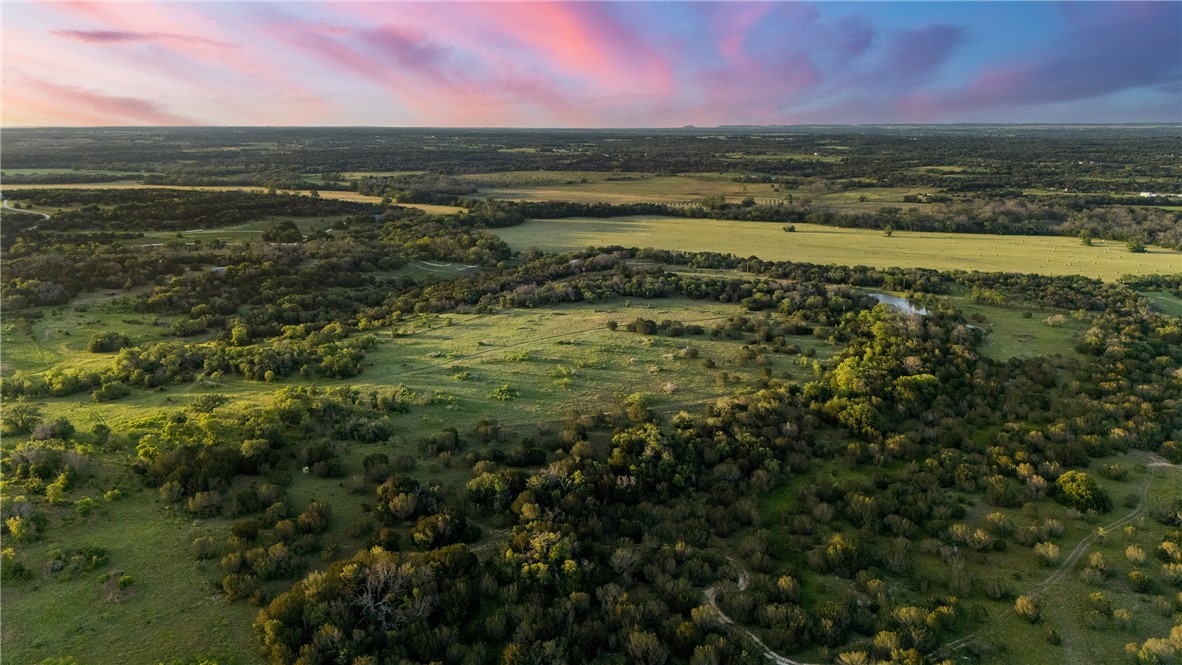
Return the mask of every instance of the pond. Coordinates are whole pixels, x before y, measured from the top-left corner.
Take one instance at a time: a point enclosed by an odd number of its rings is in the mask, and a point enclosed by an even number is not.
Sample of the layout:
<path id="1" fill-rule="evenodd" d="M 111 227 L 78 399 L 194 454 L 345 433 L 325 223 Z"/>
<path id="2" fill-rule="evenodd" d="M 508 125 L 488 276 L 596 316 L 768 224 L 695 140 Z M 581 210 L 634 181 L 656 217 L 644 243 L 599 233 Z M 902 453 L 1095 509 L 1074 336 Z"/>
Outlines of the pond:
<path id="1" fill-rule="evenodd" d="M 874 292 L 871 292 L 867 294 L 880 302 L 894 307 L 905 312 L 925 316 L 928 312 L 924 307 L 913 304 L 907 299 L 892 295 Z"/>

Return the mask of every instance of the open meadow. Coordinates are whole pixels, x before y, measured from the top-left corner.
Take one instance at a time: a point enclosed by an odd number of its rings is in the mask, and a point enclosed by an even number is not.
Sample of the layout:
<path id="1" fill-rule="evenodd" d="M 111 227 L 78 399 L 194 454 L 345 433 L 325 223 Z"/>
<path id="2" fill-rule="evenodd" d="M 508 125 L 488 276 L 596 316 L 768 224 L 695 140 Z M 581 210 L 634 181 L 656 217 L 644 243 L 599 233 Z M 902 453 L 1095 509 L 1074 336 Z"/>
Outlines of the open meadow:
<path id="1" fill-rule="evenodd" d="M 634 216 L 617 218 L 571 218 L 531 221 L 495 232 L 517 250 L 533 247 L 545 251 L 572 251 L 591 246 L 649 247 L 685 251 L 712 251 L 771 260 L 785 260 L 826 264 L 921 267 L 942 270 L 1006 271 L 1058 275 L 1082 275 L 1111 281 L 1124 274 L 1174 274 L 1182 271 L 1182 251 L 1151 247 L 1145 254 L 1129 253 L 1121 243 L 1098 241 L 1091 246 L 1082 246 L 1078 239 L 1052 236 L 1010 236 L 896 231 L 890 238 L 875 230 L 839 228 L 795 223 L 796 232 L 785 232 L 781 224 L 725 220 Z"/>

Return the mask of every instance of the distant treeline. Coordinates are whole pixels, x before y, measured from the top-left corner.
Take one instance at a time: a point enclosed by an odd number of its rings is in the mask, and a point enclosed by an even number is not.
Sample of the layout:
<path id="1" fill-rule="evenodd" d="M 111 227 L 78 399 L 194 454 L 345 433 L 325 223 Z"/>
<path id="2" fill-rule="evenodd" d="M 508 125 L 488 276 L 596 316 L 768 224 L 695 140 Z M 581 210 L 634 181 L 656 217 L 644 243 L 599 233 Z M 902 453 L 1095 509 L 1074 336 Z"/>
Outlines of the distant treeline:
<path id="1" fill-rule="evenodd" d="M 10 168 L 63 168 L 147 173 L 154 184 L 272 184 L 278 188 L 340 187 L 335 179 L 324 175 L 355 171 L 420 171 L 450 175 L 512 171 L 577 171 L 663 173 L 744 173 L 787 178 L 818 178 L 833 182 L 855 179 L 879 186 L 920 186 L 972 191 L 1035 189 L 1102 194 L 1114 191 L 1179 193 L 1182 189 L 1182 168 L 1175 156 L 1182 151 L 1182 138 L 1172 126 L 1149 126 L 1133 129 L 1056 130 L 1052 129 L 915 127 L 842 129 L 796 127 L 612 131 L 383 129 L 377 128 L 161 128 L 126 130 L 86 129 L 87 142 L 77 142 L 80 129 L 18 129 L 5 131 L 5 165 Z M 319 176 L 325 184 L 310 184 L 306 177 Z"/>

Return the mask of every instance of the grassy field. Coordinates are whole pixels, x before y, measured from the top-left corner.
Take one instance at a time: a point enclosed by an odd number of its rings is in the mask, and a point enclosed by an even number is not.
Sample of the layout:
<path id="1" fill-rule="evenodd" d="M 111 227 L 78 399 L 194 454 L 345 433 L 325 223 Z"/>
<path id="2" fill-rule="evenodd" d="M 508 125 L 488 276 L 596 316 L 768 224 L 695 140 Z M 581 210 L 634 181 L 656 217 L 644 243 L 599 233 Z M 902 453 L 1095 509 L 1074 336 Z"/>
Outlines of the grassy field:
<path id="1" fill-rule="evenodd" d="M 531 423 L 565 416 L 571 409 L 607 409 L 634 392 L 650 393 L 655 408 L 688 408 L 754 383 L 765 367 L 757 363 L 739 364 L 737 357 L 746 340 L 713 339 L 709 335 L 676 337 L 648 336 L 625 332 L 622 326 L 638 316 L 657 321 L 668 319 L 705 326 L 745 312 L 736 305 L 673 298 L 656 300 L 619 301 L 598 306 L 573 305 L 481 315 L 411 318 L 395 328 L 370 334 L 378 344 L 367 353 L 367 366 L 360 377 L 337 381 L 317 381 L 318 385 L 350 385 L 362 388 L 403 385 L 423 396 L 441 395 L 420 413 L 437 430 L 448 418 L 472 422 L 486 416 Z M 80 311 L 73 307 L 54 308 L 23 333 L 11 322 L 4 326 L 4 371 L 40 372 L 55 368 L 100 369 L 110 363 L 112 354 L 86 352 L 85 345 L 94 330 L 122 331 L 138 345 L 161 339 L 169 321 L 125 314 L 117 301 L 99 301 Z M 275 386 L 226 378 L 219 386 L 199 384 L 172 387 L 163 392 L 136 393 L 133 399 L 94 404 L 87 394 L 46 400 L 47 409 L 83 423 L 98 417 L 114 427 L 173 404 L 178 409 L 196 396 L 213 391 L 226 393 L 239 402 L 265 398 Z M 799 363 L 801 356 L 768 354 L 766 365 L 775 377 L 808 378 L 813 370 Z M 823 359 L 837 348 L 809 335 L 794 340 L 802 348 L 811 348 Z M 521 395 L 504 403 L 488 397 L 494 388 L 507 384 Z M 679 357 L 686 346 L 697 349 L 697 358 Z M 607 328 L 608 319 L 621 323 L 619 331 Z M 711 359 L 718 367 L 706 371 L 701 364 Z M 293 379 L 282 384 L 305 384 L 309 381 Z"/>
<path id="2" fill-rule="evenodd" d="M 164 662 L 201 655 L 224 665 L 257 662 L 251 625 L 257 609 L 245 603 L 228 605 L 207 586 L 217 562 L 199 565 L 191 556 L 188 533 L 194 521 L 165 511 L 151 490 L 134 489 L 139 481 L 130 477 L 123 484 L 131 490 L 125 498 L 112 502 L 101 501 L 102 508 L 88 517 L 53 525 L 44 541 L 21 548 L 21 558 L 36 571 L 37 580 L 3 586 L 3 629 L 4 663 L 37 663 L 49 657 L 74 657 L 79 665 Z M 110 562 L 94 571 L 42 573 L 38 562 L 46 562 L 52 549 L 66 551 L 89 544 L 106 548 Z M 100 579 L 103 574 L 130 574 L 134 580 L 125 597 L 111 596 Z M 167 635 L 168 639 L 144 639 L 149 635 Z"/>
<path id="3" fill-rule="evenodd" d="M 578 218 L 533 221 L 495 231 L 515 249 L 531 247 L 549 251 L 569 251 L 592 246 L 617 245 L 695 251 L 714 251 L 768 259 L 886 267 L 895 266 L 1036 273 L 1055 275 L 1080 274 L 1110 281 L 1124 274 L 1170 274 L 1182 271 L 1182 252 L 1153 247 L 1145 254 L 1128 253 L 1121 244 L 1103 241 L 1086 248 L 1077 239 L 1053 236 L 1009 236 L 923 232 L 897 232 L 889 239 L 879 231 L 796 224 L 796 233 L 785 233 L 780 224 L 752 222 L 636 216 L 606 219 Z"/>
<path id="4" fill-rule="evenodd" d="M 983 328 L 988 333 L 979 349 L 983 354 L 998 360 L 1007 360 L 1014 357 L 1052 356 L 1058 354 L 1069 356 L 1078 355 L 1074 348 L 1073 341 L 1075 336 L 1088 328 L 1088 321 L 1073 318 L 1070 312 L 1048 309 L 1042 310 L 1026 310 L 1021 308 L 976 303 L 971 298 L 962 296 L 946 298 L 977 326 Z M 1066 322 L 1055 325 L 1046 322 L 1053 315 L 1064 315 Z M 1030 319 L 1023 316 L 1027 311 L 1031 314 Z"/>
<path id="5" fill-rule="evenodd" d="M 742 174 L 734 173 L 702 173 L 675 175 L 565 171 L 561 172 L 523 172 L 519 171 L 462 176 L 480 186 L 479 195 L 491 198 L 527 201 L 565 201 L 587 203 L 659 203 L 675 205 L 691 204 L 711 196 L 721 196 L 733 204 L 749 197 L 762 204 L 783 202 L 791 195 L 798 201 L 808 200 L 846 211 L 873 211 L 884 205 L 907 207 L 916 204 L 904 203 L 903 196 L 933 191 L 922 187 L 860 188 L 836 191 L 787 188 L 774 183 L 746 183 L 735 180 Z"/>
<path id="6" fill-rule="evenodd" d="M 107 183 L 63 184 L 38 184 L 20 185 L 19 189 L 179 189 L 201 191 L 242 191 L 264 193 L 264 188 L 252 186 L 171 186 L 143 185 L 130 180 Z M 384 199 L 376 196 L 370 196 L 351 191 L 323 190 L 318 192 L 321 198 L 372 203 L 379 203 Z M 407 207 L 417 208 L 433 214 L 450 214 L 464 210 L 460 207 L 429 204 L 398 204 Z M 309 192 L 299 191 L 276 190 L 282 194 L 307 195 Z M 52 212 L 52 210 L 41 210 L 47 212 Z"/>
<path id="7" fill-rule="evenodd" d="M 1149 300 L 1154 309 L 1168 315 L 1182 317 L 1182 299 L 1161 291 L 1150 291 L 1146 292 L 1142 292 Z"/>

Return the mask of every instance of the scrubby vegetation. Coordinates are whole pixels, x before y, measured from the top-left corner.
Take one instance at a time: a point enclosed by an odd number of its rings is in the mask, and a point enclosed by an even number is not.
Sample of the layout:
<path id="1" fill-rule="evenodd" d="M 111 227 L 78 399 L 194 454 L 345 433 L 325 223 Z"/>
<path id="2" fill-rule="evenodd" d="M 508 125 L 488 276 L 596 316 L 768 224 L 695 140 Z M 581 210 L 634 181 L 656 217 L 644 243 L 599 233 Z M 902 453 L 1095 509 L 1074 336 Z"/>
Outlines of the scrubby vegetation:
<path id="1" fill-rule="evenodd" d="M 151 155 L 131 144 L 74 150 L 74 163 L 190 184 L 201 178 L 284 179 L 314 165 L 325 177 L 322 196 L 132 188 L 24 190 L 17 201 L 56 212 L 4 225 L 2 558 L 5 648 L 15 661 L 356 663 L 746 663 L 775 658 L 841 663 L 1160 661 L 1176 650 L 1181 579 L 1182 321 L 1168 309 L 1182 294 L 1179 275 L 1132 276 L 1109 281 L 1073 276 L 813 264 L 660 248 L 600 247 L 562 254 L 516 251 L 489 231 L 543 216 L 616 216 L 620 205 L 483 202 L 468 198 L 524 174 L 471 177 L 477 162 L 460 149 L 438 153 L 427 174 L 348 174 L 352 171 L 418 170 L 428 159 L 412 149 L 395 157 L 327 150 L 318 131 L 266 171 L 251 151 L 163 168 L 162 161 L 187 153 L 163 130 Z M 998 188 L 1065 186 L 1093 181 L 1026 161 L 995 173 L 992 159 L 1027 148 L 996 136 L 964 162 L 980 172 L 953 185 L 923 167 L 941 151 L 970 150 L 957 135 L 915 142 L 870 132 L 839 161 L 769 160 L 734 185 L 784 185 L 789 174 L 945 187 L 949 199 Z M 1122 162 L 1133 184 L 1170 191 L 1156 168 L 1160 138 L 1036 136 L 1028 144 L 1058 155 L 1070 144 Z M 594 153 L 488 153 L 497 167 L 550 164 L 562 154 L 568 168 L 637 167 L 628 135 L 610 163 Z M 650 141 L 653 168 L 718 169 L 722 159 L 689 135 Z M 6 136 L 5 164 L 62 168 L 44 147 L 57 129 Z M 957 204 L 1001 213 L 1002 204 L 956 199 L 893 217 L 894 242 L 911 216 L 948 220 Z M 1073 223 L 1067 202 L 1030 204 L 1030 218 Z M 896 145 L 897 177 L 858 150 Z M 772 150 L 769 137 L 727 136 L 728 151 Z M 464 203 L 468 212 L 433 214 L 398 203 Z M 698 209 L 734 216 L 760 207 L 724 200 Z M 1147 206 L 1128 224 L 1143 231 L 1170 212 Z M 197 223 L 253 236 L 183 237 Z M 377 200 L 335 200 L 351 181 Z M 531 134 L 475 133 L 495 142 L 538 140 Z"/>

